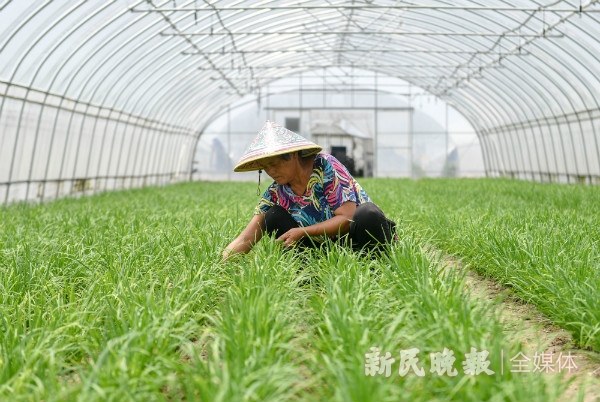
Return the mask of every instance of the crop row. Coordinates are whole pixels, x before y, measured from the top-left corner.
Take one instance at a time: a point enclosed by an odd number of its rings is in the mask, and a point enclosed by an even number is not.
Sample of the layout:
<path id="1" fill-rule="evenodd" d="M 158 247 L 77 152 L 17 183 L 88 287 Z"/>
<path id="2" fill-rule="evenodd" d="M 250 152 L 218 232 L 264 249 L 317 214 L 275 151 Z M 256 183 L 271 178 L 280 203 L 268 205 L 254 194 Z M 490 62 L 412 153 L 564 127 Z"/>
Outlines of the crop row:
<path id="1" fill-rule="evenodd" d="M 577 186 L 555 185 L 496 179 L 474 180 L 438 180 L 412 181 L 376 181 L 370 183 L 387 206 L 398 214 L 407 228 L 445 252 L 457 256 L 482 275 L 489 277 L 510 288 L 521 299 L 535 305 L 555 323 L 571 332 L 576 343 L 581 347 L 600 351 L 600 188 L 592 186 Z"/>
<path id="2" fill-rule="evenodd" d="M 463 275 L 445 266 L 427 248 L 416 229 L 416 216 L 408 216 L 409 205 L 399 208 L 394 193 L 386 195 L 376 182 L 367 182 L 392 218 L 405 222 L 400 227 L 401 240 L 383 257 L 360 256 L 334 245 L 312 252 L 285 252 L 266 238 L 247 256 L 223 264 L 219 253 L 247 222 L 256 201 L 254 184 L 192 183 L 109 194 L 79 199 L 66 199 L 43 205 L 13 205 L 0 210 L 0 400 L 44 400 L 146 400 L 266 401 L 297 400 L 377 401 L 484 400 L 557 400 L 566 391 L 559 375 L 540 372 L 518 373 L 510 369 L 522 347 L 501 322 L 494 310 L 468 295 Z M 395 180 L 394 185 L 401 189 L 409 183 Z"/>

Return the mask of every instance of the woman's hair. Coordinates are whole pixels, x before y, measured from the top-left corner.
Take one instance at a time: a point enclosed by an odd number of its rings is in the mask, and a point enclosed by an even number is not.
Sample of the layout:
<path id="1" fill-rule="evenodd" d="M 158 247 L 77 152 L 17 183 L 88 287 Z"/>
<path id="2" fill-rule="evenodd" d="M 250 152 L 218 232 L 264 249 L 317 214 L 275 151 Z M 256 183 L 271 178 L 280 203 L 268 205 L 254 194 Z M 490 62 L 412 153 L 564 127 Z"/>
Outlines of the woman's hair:
<path id="1" fill-rule="evenodd" d="M 297 151 L 300 159 L 305 159 L 314 158 L 314 154 L 306 155 L 305 155 L 303 151 Z M 287 153 L 279 155 L 278 156 L 279 158 L 284 160 L 287 161 L 291 160 L 291 157 L 292 153 Z"/>

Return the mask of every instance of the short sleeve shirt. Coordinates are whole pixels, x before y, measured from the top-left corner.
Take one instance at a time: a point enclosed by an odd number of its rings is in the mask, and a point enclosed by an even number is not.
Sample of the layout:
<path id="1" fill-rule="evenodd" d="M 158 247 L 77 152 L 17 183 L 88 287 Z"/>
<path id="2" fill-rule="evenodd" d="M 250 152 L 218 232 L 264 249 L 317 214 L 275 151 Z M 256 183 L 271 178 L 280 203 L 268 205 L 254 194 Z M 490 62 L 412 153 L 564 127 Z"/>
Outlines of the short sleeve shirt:
<path id="1" fill-rule="evenodd" d="M 350 174 L 344 165 L 333 156 L 325 153 L 320 153 L 315 156 L 313 168 L 306 191 L 303 195 L 296 195 L 288 185 L 278 185 L 275 181 L 267 188 L 255 209 L 255 214 L 265 213 L 272 205 L 279 205 L 287 210 L 300 226 L 305 227 L 330 219 L 334 216 L 334 211 L 347 201 L 354 201 L 357 205 L 371 201 L 369 197 L 359 184 Z"/>

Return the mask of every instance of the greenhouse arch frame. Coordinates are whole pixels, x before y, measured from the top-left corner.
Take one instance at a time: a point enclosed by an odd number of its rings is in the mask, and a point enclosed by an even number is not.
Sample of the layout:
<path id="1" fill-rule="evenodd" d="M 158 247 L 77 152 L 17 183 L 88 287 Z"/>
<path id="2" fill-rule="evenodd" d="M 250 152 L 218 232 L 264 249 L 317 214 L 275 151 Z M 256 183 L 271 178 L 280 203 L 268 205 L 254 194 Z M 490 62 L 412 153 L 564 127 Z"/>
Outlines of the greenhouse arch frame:
<path id="1" fill-rule="evenodd" d="M 405 81 L 453 107 L 469 121 L 480 140 L 487 175 L 551 182 L 600 184 L 600 55 L 600 6 L 597 1 L 495 1 L 485 6 L 473 1 L 432 1 L 425 5 L 392 0 L 337 1 L 151 0 L 86 1 L 71 2 L 6 0 L 0 4 L 0 202 L 53 199 L 59 196 L 190 180 L 197 143 L 205 128 L 235 102 L 254 98 L 260 100 L 266 87 L 278 79 L 326 69 L 339 72 L 339 81 L 356 81 L 351 71 L 364 70 Z"/>

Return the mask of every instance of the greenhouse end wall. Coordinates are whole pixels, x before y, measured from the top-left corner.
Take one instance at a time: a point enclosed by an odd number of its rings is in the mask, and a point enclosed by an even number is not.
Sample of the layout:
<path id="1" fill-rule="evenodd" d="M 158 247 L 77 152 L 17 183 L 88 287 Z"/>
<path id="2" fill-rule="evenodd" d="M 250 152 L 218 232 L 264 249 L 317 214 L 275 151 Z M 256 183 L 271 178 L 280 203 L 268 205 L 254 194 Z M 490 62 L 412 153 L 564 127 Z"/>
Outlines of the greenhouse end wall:
<path id="1" fill-rule="evenodd" d="M 327 82 L 314 81 L 314 88 L 308 87 L 306 74 L 301 80 L 305 87 L 293 87 L 294 77 L 285 82 L 272 84 L 259 102 L 252 100 L 232 105 L 206 128 L 199 140 L 194 163 L 194 180 L 256 180 L 256 173 L 233 173 L 234 166 L 267 119 L 283 125 L 291 119 L 298 122 L 298 133 L 316 142 L 323 147 L 325 152 L 332 152 L 332 147 L 343 147 L 352 158 L 357 174 L 376 177 L 420 178 L 425 177 L 485 177 L 483 158 L 478 138 L 469 123 L 459 114 L 446 104 L 412 88 L 410 98 L 402 94 L 408 93 L 409 84 L 396 80 L 388 81 L 378 78 L 387 91 L 394 89 L 401 95 L 365 88 L 343 88 L 338 85 L 335 90 L 327 89 Z M 325 74 L 314 73 L 317 78 Z"/>

